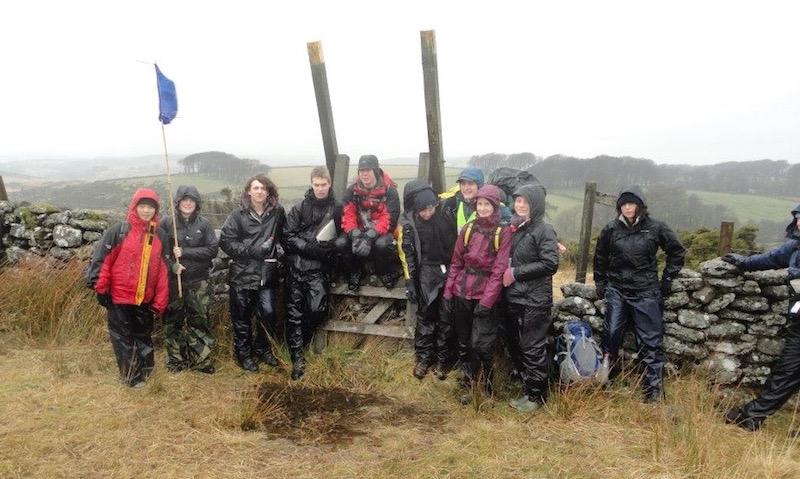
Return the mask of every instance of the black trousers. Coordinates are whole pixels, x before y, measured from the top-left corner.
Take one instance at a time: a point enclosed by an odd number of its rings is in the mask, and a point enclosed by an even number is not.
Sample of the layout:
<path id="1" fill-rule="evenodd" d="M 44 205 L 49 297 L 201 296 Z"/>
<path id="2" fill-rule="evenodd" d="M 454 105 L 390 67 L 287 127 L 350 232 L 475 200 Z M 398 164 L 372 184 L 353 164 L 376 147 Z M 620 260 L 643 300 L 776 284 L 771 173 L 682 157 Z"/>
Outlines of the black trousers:
<path id="1" fill-rule="evenodd" d="M 493 357 L 498 331 L 497 321 L 489 315 L 475 315 L 474 311 L 480 301 L 460 298 L 453 298 L 451 305 L 452 314 L 458 342 L 458 353 L 464 375 L 463 385 L 471 387 L 482 380 L 488 392 L 492 391 Z"/>
<path id="2" fill-rule="evenodd" d="M 235 357 L 239 361 L 271 351 L 271 347 L 268 340 L 268 335 L 275 338 L 276 315 L 275 311 L 276 295 L 276 289 L 268 288 L 254 290 L 248 289 L 239 289 L 231 287 L 229 291 L 229 302 L 233 333 L 233 342 Z M 251 319 L 255 314 L 255 331 L 254 333 Z"/>
<path id="3" fill-rule="evenodd" d="M 154 367 L 154 351 L 152 339 L 153 321 L 153 314 L 150 310 L 148 305 L 112 305 L 108 308 L 107 317 L 109 334 L 122 381 L 131 386 L 147 379 Z"/>
<path id="4" fill-rule="evenodd" d="M 551 360 L 547 345 L 547 339 L 552 326 L 551 311 L 515 303 L 506 303 L 503 316 L 507 345 L 513 365 L 520 375 L 523 385 L 523 393 L 528 396 L 529 400 L 544 403 L 548 396 Z"/>
<path id="5" fill-rule="evenodd" d="M 430 304 L 426 304 L 430 299 L 420 297 L 417 304 L 415 338 L 414 336 L 416 361 L 430 366 L 436 363 L 445 368 L 450 368 L 455 364 L 457 353 L 457 344 L 455 331 L 452 318 L 445 312 L 444 303 L 441 297 L 443 286 L 437 292 L 437 294 Z"/>
<path id="6" fill-rule="evenodd" d="M 328 274 L 318 270 L 314 271 L 302 272 L 292 270 L 287 279 L 287 287 L 288 291 L 286 337 L 292 360 L 296 361 L 302 355 L 303 348 L 309 344 L 318 327 L 324 322 L 328 314 L 330 281 Z"/>

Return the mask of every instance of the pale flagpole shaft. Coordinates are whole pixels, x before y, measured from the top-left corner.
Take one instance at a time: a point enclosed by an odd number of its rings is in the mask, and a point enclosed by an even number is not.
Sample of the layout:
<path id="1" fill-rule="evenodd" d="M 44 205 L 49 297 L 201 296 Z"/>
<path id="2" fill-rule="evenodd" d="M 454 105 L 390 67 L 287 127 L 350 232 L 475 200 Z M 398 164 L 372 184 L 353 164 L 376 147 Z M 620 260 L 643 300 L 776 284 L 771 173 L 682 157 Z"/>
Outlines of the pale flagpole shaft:
<path id="1" fill-rule="evenodd" d="M 164 125 L 162 122 L 161 126 L 165 160 L 166 164 L 167 178 L 168 194 L 172 227 L 174 240 L 174 247 L 178 247 L 177 230 L 173 195 L 172 191 L 170 167 L 169 163 L 167 146 Z M 177 279 L 178 297 L 182 299 L 182 289 L 181 274 L 176 274 Z M 176 258 L 176 263 L 180 266 L 180 262 L 179 258 Z"/>

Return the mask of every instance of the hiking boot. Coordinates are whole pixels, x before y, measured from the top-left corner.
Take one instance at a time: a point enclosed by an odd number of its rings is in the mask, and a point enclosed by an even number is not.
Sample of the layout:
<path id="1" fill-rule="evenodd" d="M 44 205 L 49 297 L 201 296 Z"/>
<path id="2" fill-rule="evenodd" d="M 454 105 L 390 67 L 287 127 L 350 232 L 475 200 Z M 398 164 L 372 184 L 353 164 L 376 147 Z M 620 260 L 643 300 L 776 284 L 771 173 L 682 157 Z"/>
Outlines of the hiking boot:
<path id="1" fill-rule="evenodd" d="M 452 368 L 446 365 L 442 366 L 443 365 L 438 365 L 434 368 L 433 373 L 438 380 L 443 381 L 447 379 L 448 375 Z"/>
<path id="2" fill-rule="evenodd" d="M 144 381 L 138 381 L 131 384 L 130 387 L 134 389 L 140 389 L 142 388 L 146 385 Z"/>
<path id="3" fill-rule="evenodd" d="M 305 371 L 306 363 L 303 357 L 298 359 L 293 364 L 291 375 L 291 380 L 298 380 L 304 375 Z"/>
<path id="4" fill-rule="evenodd" d="M 271 350 L 261 352 L 257 352 L 255 355 L 256 361 L 267 365 L 271 367 L 276 367 L 279 365 L 279 361 L 272 352 Z"/>
<path id="5" fill-rule="evenodd" d="M 387 273 L 380 276 L 380 280 L 383 285 L 386 289 L 393 289 L 400 277 L 400 274 L 396 272 L 390 272 L 392 273 Z"/>
<path id="6" fill-rule="evenodd" d="M 353 292 L 357 292 L 360 288 L 363 274 L 361 271 L 357 271 L 351 273 L 348 280 L 348 290 Z"/>
<path id="7" fill-rule="evenodd" d="M 210 364 L 205 366 L 196 368 L 195 370 L 201 373 L 208 374 L 210 375 L 215 373 L 216 369 L 215 369 L 214 365 Z"/>
<path id="8" fill-rule="evenodd" d="M 172 363 L 168 362 L 166 366 L 167 371 L 174 374 L 182 371 L 186 369 L 186 366 L 180 363 Z"/>
<path id="9" fill-rule="evenodd" d="M 531 401 L 527 395 L 524 395 L 516 399 L 510 400 L 509 405 L 514 409 L 524 413 L 532 413 L 542 407 L 542 404 L 536 401 Z"/>
<path id="10" fill-rule="evenodd" d="M 257 364 L 253 359 L 248 357 L 238 361 L 240 367 L 245 370 L 251 372 L 258 372 L 259 368 Z"/>
<path id="11" fill-rule="evenodd" d="M 429 365 L 425 363 L 421 362 L 417 362 L 413 370 L 413 376 L 421 381 L 427 374 L 429 369 Z"/>
<path id="12" fill-rule="evenodd" d="M 749 432 L 753 432 L 759 429 L 764 419 L 751 417 L 745 414 L 741 408 L 735 408 L 730 410 L 725 414 L 724 419 L 726 423 L 735 425 Z"/>

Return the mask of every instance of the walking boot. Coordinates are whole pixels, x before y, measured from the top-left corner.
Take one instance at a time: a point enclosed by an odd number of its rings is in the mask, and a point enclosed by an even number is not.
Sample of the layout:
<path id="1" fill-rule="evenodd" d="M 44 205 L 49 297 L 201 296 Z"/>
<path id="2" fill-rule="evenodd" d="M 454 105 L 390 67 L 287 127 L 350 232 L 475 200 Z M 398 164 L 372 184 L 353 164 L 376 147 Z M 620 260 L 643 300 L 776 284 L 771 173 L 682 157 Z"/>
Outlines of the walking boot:
<path id="1" fill-rule="evenodd" d="M 237 361 L 240 367 L 245 370 L 251 372 L 258 372 L 259 368 L 257 364 L 251 357 L 246 357 Z"/>
<path id="2" fill-rule="evenodd" d="M 735 408 L 730 410 L 725 414 L 724 419 L 726 423 L 735 425 L 747 431 L 753 432 L 759 429 L 763 421 L 763 418 L 757 418 L 746 415 L 741 408 Z"/>
<path id="3" fill-rule="evenodd" d="M 259 351 L 255 353 L 256 361 L 267 365 L 271 367 L 278 367 L 279 363 L 278 359 L 275 356 L 271 350 L 267 350 L 265 351 Z"/>
<path id="4" fill-rule="evenodd" d="M 306 362 L 303 356 L 299 356 L 293 363 L 291 375 L 291 380 L 298 380 L 304 375 L 306 366 Z"/>
<path id="5" fill-rule="evenodd" d="M 417 362 L 413 370 L 413 376 L 421 381 L 427 374 L 429 369 L 429 364 L 422 362 Z"/>
<path id="6" fill-rule="evenodd" d="M 348 289 L 353 292 L 357 292 L 360 288 L 363 275 L 363 271 L 359 270 L 351 273 L 349 277 L 348 284 Z"/>

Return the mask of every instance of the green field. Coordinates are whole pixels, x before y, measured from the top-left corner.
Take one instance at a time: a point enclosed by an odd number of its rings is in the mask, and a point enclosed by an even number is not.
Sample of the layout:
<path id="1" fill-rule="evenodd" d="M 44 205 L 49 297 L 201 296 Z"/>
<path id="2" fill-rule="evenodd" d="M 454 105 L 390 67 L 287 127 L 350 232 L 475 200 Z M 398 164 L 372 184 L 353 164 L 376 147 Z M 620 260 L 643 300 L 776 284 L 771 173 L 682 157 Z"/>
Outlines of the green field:
<path id="1" fill-rule="evenodd" d="M 722 204 L 732 209 L 739 221 L 744 223 L 749 222 L 757 223 L 763 219 L 773 221 L 789 221 L 790 211 L 800 202 L 798 198 L 770 197 L 754 195 L 721 193 L 691 190 L 686 193 L 697 195 L 705 204 Z"/>

